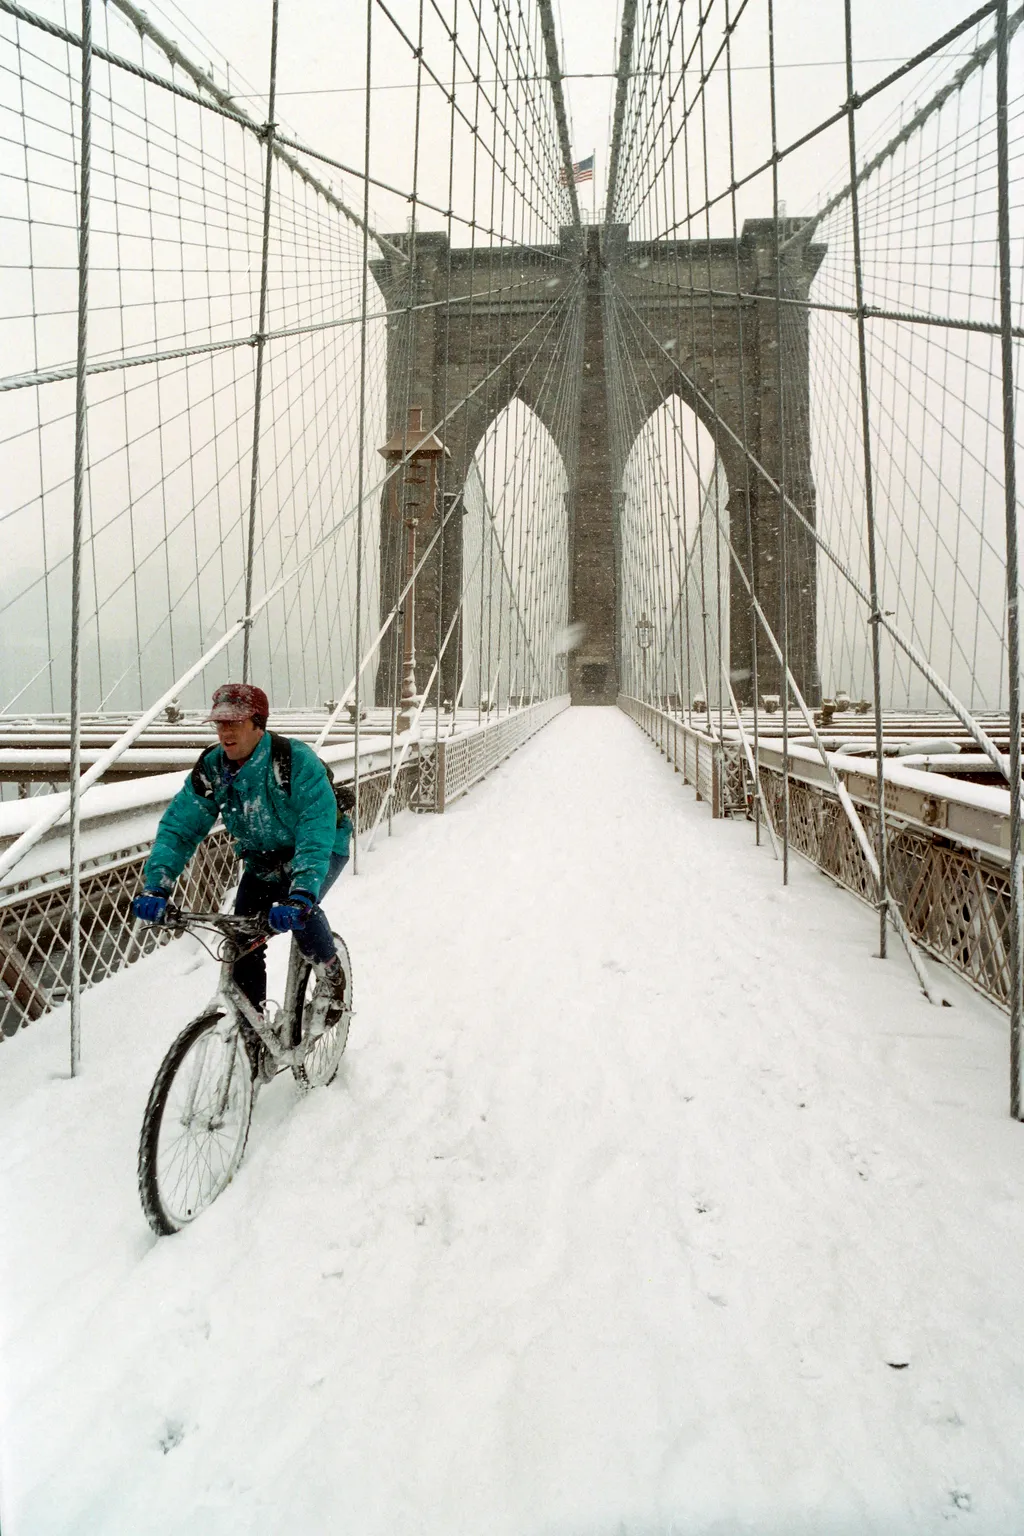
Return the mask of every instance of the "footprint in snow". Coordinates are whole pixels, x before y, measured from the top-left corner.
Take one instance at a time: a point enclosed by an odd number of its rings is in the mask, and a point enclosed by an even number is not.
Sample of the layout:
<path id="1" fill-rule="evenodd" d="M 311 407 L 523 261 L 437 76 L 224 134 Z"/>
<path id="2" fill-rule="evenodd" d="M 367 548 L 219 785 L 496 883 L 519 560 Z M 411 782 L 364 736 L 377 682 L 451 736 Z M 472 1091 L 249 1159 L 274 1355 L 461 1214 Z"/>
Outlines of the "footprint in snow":
<path id="1" fill-rule="evenodd" d="M 973 1506 L 970 1492 L 966 1488 L 955 1487 L 950 1489 L 948 1494 L 949 1504 L 943 1512 L 946 1519 L 955 1518 L 958 1513 L 970 1513 Z"/>
<path id="2" fill-rule="evenodd" d="M 158 1443 L 163 1454 L 165 1455 L 182 1443 L 184 1436 L 184 1426 L 178 1421 L 168 1421 Z"/>

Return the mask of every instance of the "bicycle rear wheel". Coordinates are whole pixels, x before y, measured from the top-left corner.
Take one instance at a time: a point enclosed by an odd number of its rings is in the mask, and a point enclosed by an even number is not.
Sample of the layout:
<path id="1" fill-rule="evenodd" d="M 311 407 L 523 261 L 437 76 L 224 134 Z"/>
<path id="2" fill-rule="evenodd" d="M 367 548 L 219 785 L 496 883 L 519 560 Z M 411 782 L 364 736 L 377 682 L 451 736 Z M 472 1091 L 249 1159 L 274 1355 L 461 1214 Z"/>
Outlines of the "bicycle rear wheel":
<path id="1" fill-rule="evenodd" d="M 211 1011 L 191 1021 L 170 1047 L 156 1076 L 145 1111 L 138 1155 L 138 1179 L 141 1204 L 151 1227 L 159 1236 L 175 1233 L 208 1208 L 230 1182 L 241 1161 L 248 1135 L 253 1101 L 252 1067 L 239 1029 L 232 1029 L 224 1039 L 219 1032 L 223 1013 Z"/>
<path id="2" fill-rule="evenodd" d="M 293 1076 L 303 1089 L 330 1085 L 337 1074 L 347 1044 L 352 1008 L 352 967 L 346 944 L 338 934 L 333 933 L 335 949 L 341 963 L 345 979 L 344 1007 L 336 1019 L 328 1023 L 322 1034 L 311 1043 L 301 1063 L 293 1068 Z M 310 988 L 303 1006 L 303 1013 L 308 1007 L 314 990 Z"/>

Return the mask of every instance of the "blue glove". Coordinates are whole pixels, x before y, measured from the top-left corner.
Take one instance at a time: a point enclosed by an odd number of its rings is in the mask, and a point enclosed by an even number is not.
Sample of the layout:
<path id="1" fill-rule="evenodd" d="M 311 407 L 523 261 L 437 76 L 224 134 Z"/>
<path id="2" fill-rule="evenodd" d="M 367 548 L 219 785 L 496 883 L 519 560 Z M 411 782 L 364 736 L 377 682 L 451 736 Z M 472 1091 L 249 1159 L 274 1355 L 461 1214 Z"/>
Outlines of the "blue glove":
<path id="1" fill-rule="evenodd" d="M 314 905 L 313 899 L 305 893 L 299 891 L 290 893 L 286 902 L 272 904 L 268 914 L 268 925 L 274 933 L 283 933 L 303 928 Z"/>
<path id="2" fill-rule="evenodd" d="M 134 915 L 138 920 L 148 923 L 159 923 L 163 921 L 168 902 L 167 896 L 157 891 L 148 890 L 132 899 L 132 910 Z"/>

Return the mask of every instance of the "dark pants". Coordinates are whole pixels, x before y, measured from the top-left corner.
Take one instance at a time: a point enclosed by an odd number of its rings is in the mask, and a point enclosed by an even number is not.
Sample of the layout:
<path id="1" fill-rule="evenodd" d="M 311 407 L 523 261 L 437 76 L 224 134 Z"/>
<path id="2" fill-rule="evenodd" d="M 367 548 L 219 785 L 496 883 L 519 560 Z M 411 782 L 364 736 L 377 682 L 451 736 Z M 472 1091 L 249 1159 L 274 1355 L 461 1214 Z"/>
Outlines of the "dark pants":
<path id="1" fill-rule="evenodd" d="M 336 881 L 349 861 L 349 855 L 333 853 L 330 858 L 328 872 L 319 892 L 319 900 L 321 901 Z"/>
<path id="2" fill-rule="evenodd" d="M 241 878 L 235 900 L 234 910 L 237 915 L 261 915 L 267 913 L 273 904 L 287 900 L 290 884 L 289 875 L 279 874 L 260 877 L 246 869 Z M 315 906 L 301 929 L 294 932 L 300 950 L 309 960 L 324 963 L 333 958 L 336 952 L 330 926 L 320 907 Z M 254 1006 L 261 1007 L 266 998 L 266 970 L 265 945 L 261 945 L 234 964 L 232 973 L 234 981 Z M 320 892 L 321 897 L 339 875 L 347 860 L 335 856 Z"/>

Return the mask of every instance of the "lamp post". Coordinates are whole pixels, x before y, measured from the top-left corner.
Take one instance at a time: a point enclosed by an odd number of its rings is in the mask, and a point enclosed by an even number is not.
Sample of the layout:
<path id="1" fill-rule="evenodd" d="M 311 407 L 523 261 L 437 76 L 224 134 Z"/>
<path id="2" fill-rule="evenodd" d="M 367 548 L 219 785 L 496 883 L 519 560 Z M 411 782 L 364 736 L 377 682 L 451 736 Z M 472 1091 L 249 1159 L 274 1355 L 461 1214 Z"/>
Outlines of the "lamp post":
<path id="1" fill-rule="evenodd" d="M 389 462 L 406 461 L 400 473 L 393 473 L 389 481 L 389 501 L 393 523 L 401 521 L 407 531 L 403 586 L 408 586 L 404 604 L 402 687 L 400 708 L 396 724 L 399 731 L 409 730 L 419 701 L 416 682 L 415 629 L 415 582 L 417 529 L 421 521 L 430 522 L 435 514 L 438 461 L 449 451 L 433 432 L 423 432 L 421 407 L 409 407 L 407 428 L 396 430 L 379 452 Z"/>
<path id="2" fill-rule="evenodd" d="M 397 727 L 400 732 L 410 728 L 414 712 L 419 701 L 416 690 L 415 631 L 415 582 L 413 582 L 406 596 L 404 612 L 404 646 L 401 701 Z M 404 525 L 407 531 L 406 558 L 406 583 L 410 582 L 416 565 L 416 532 L 420 520 L 414 516 L 405 518 Z M 409 498 L 406 505 L 408 511 L 417 505 L 415 499 Z"/>
<path id="3" fill-rule="evenodd" d="M 653 622 L 649 620 L 645 613 L 636 624 L 636 632 L 637 640 L 641 650 L 642 663 L 643 693 L 646 702 L 647 693 L 647 652 L 653 643 L 655 628 Z"/>

